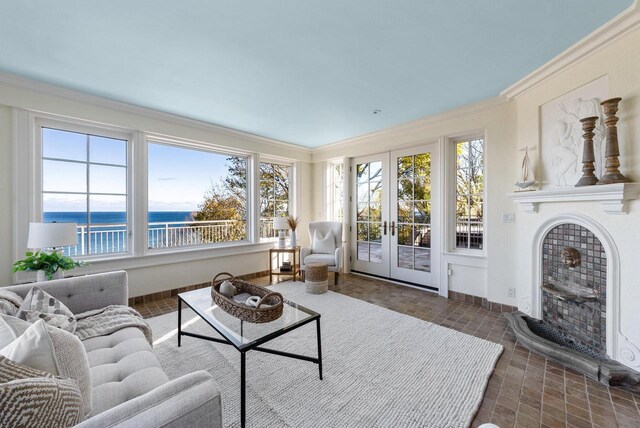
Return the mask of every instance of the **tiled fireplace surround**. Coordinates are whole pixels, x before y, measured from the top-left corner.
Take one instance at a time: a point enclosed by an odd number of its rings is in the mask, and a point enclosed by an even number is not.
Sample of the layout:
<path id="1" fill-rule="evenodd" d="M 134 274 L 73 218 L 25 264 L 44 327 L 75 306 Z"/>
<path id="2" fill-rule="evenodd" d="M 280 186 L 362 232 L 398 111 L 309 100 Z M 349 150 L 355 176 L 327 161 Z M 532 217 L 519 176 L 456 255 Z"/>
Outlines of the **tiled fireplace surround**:
<path id="1" fill-rule="evenodd" d="M 599 239 L 588 229 L 578 224 L 565 223 L 556 226 L 548 232 L 543 241 L 542 256 L 543 283 L 563 286 L 572 291 L 593 293 L 599 300 L 580 303 L 561 299 L 546 292 L 542 292 L 542 315 L 544 320 L 577 343 L 600 355 L 606 354 L 606 291 L 607 261 L 605 251 Z M 581 261 L 578 266 L 568 267 L 563 263 L 561 255 L 564 248 L 575 248 L 581 254 Z"/>

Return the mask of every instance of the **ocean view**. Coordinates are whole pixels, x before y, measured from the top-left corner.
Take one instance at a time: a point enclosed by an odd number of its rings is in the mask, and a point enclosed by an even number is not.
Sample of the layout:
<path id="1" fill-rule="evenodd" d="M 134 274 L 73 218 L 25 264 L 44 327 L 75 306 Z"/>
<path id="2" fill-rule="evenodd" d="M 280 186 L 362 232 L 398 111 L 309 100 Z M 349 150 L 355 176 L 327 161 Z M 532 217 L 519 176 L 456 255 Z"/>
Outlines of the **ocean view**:
<path id="1" fill-rule="evenodd" d="M 188 211 L 151 211 L 148 215 L 148 221 L 151 223 L 164 222 L 172 222 L 193 221 L 192 212 Z M 87 216 L 85 212 L 43 212 L 43 222 L 71 222 L 76 223 L 79 225 L 87 225 Z M 91 224 L 121 224 L 126 223 L 126 212 L 91 212 Z"/>

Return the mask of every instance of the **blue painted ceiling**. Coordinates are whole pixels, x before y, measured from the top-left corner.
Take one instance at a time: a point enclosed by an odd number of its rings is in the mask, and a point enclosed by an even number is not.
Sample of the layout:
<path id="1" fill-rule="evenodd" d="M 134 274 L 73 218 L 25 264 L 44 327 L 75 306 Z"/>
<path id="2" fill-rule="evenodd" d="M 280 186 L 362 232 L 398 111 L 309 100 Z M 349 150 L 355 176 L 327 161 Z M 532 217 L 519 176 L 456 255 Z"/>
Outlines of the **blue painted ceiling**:
<path id="1" fill-rule="evenodd" d="M 0 0 L 0 71 L 301 145 L 315 147 L 396 125 L 498 95 L 500 91 L 537 68 L 630 6 L 633 0 L 403 0 L 254 0 L 232 1 L 210 0 L 56 0 Z M 372 115 L 374 109 L 382 109 L 382 114 Z"/>

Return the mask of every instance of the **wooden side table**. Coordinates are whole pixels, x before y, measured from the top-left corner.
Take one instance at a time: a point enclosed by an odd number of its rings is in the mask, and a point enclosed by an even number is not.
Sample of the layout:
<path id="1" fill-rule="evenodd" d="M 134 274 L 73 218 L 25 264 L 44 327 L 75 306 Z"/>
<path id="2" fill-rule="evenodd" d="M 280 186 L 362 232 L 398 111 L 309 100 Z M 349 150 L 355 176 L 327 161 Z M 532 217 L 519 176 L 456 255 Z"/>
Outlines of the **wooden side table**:
<path id="1" fill-rule="evenodd" d="M 295 247 L 276 248 L 271 248 L 269 251 L 270 283 L 272 280 L 273 276 L 292 276 L 294 282 L 295 282 L 300 269 L 300 245 Z M 281 265 L 281 254 L 291 254 L 292 262 L 292 271 L 281 271 L 280 267 Z M 273 268 L 274 253 L 276 257 L 276 268 Z"/>

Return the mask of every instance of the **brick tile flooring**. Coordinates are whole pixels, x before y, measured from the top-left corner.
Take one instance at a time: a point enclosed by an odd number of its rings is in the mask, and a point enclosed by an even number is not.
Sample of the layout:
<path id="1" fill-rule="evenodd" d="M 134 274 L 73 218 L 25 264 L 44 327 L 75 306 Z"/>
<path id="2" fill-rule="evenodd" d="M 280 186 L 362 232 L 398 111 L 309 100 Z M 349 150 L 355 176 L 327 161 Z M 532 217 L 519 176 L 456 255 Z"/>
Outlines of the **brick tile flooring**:
<path id="1" fill-rule="evenodd" d="M 640 428 L 640 396 L 618 388 L 608 388 L 574 371 L 570 368 L 538 356 L 518 344 L 505 319 L 499 314 L 455 300 L 445 299 L 424 291 L 354 275 L 342 274 L 338 285 L 333 285 L 330 277 L 330 288 L 334 291 L 478 337 L 502 344 L 505 348 L 490 379 L 482 404 L 471 427 L 476 427 L 485 422 L 492 422 L 502 428 L 515 427 L 601 427 Z M 134 306 L 143 316 L 150 317 L 177 311 L 177 298 L 168 298 Z M 257 284 L 269 285 L 268 277 L 262 277 L 251 281 Z"/>

